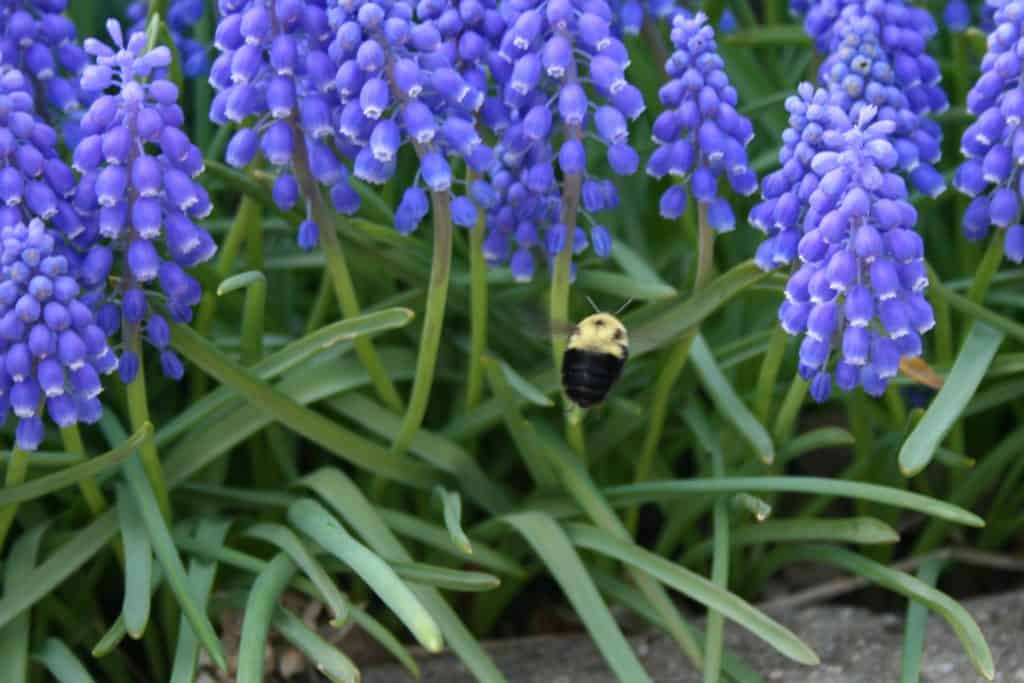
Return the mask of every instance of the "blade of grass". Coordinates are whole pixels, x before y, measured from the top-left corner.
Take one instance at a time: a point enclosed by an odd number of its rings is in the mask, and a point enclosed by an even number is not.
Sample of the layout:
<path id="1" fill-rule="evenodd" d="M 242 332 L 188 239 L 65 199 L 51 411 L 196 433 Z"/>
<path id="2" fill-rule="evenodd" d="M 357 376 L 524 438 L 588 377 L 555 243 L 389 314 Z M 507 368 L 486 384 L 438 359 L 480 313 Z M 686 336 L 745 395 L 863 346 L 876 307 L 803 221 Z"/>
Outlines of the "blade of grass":
<path id="1" fill-rule="evenodd" d="M 92 656 L 97 658 L 104 657 L 112 653 L 121 643 L 128 634 L 123 614 L 119 614 L 113 623 L 92 648 L 91 652 Z M 155 564 L 151 575 L 149 588 L 150 599 L 163 580 L 163 572 L 159 564 Z M 187 621 L 181 622 L 187 625 Z M 187 627 L 191 634 L 191 629 Z"/>
<path id="2" fill-rule="evenodd" d="M 52 637 L 46 639 L 38 651 L 33 654 L 33 659 L 43 665 L 58 683 L 95 683 L 95 680 L 84 666 L 63 641 Z"/>
<path id="3" fill-rule="evenodd" d="M 900 683 L 918 683 L 920 676 L 920 671 L 928 614 L 928 608 L 920 602 L 910 601 L 908 605 L 904 633 L 901 663 Z M 928 586 L 934 587 L 942 570 L 947 564 L 945 560 L 936 558 L 923 563 L 918 571 L 917 579 Z"/>
<path id="4" fill-rule="evenodd" d="M 763 463 L 770 464 L 775 459 L 775 450 L 771 437 L 766 430 L 743 403 L 730 383 L 718 367 L 710 350 L 702 335 L 698 334 L 691 345 L 690 356 L 703 385 L 711 397 L 717 409 L 717 413 L 726 419 L 733 425 Z"/>
<path id="5" fill-rule="evenodd" d="M 31 615 L 29 610 L 25 610 L 0 629 L 0 679 L 17 683 L 28 680 Z M 49 522 L 44 522 L 23 533 L 13 544 L 4 566 L 4 599 L 22 590 L 22 582 L 27 580 L 31 575 L 36 563 L 42 539 L 49 526 Z"/>
<path id="6" fill-rule="evenodd" d="M 192 683 L 196 678 L 199 649 L 199 643 L 187 620 L 180 620 L 170 679 L 170 683 Z M 189 587 L 199 603 L 205 606 L 209 602 L 218 568 L 216 563 L 192 557 L 189 564 L 188 577 Z M 198 523 L 195 536 L 198 540 L 208 543 L 222 545 L 226 538 L 232 520 L 203 518 Z"/>
<path id="7" fill-rule="evenodd" d="M 382 558 L 368 549 L 345 531 L 335 517 L 318 503 L 309 499 L 302 499 L 291 505 L 286 516 L 291 524 L 357 573 L 409 630 L 423 647 L 432 652 L 440 651 L 443 644 L 442 635 L 435 621 L 417 597 Z"/>
<path id="8" fill-rule="evenodd" d="M 121 612 L 127 633 L 134 639 L 141 638 L 146 629 L 150 614 L 150 593 L 153 565 L 152 547 L 141 519 L 141 513 L 135 504 L 134 499 L 124 484 L 118 483 L 116 487 L 118 516 L 125 553 L 125 587 Z"/>
<path id="9" fill-rule="evenodd" d="M 291 559 L 313 583 L 321 593 L 326 604 L 333 613 L 332 625 L 338 626 L 345 621 L 348 611 L 348 601 L 305 545 L 292 531 L 283 525 L 271 523 L 260 523 L 247 528 L 244 535 L 262 540 L 277 546 L 279 550 L 288 555 Z"/>
<path id="10" fill-rule="evenodd" d="M 626 564 L 640 569 L 670 587 L 720 613 L 763 640 L 785 656 L 800 663 L 811 665 L 819 663 L 817 655 L 800 639 L 788 629 L 772 619 L 742 599 L 699 575 L 634 544 L 617 538 L 591 525 L 577 524 L 566 524 L 566 531 L 574 544 L 613 557 Z"/>
<path id="11" fill-rule="evenodd" d="M 311 489 L 329 505 L 382 557 L 392 561 L 411 562 L 412 558 L 377 513 L 375 508 L 352 481 L 337 468 L 322 468 L 299 481 L 300 485 Z M 451 607 L 436 589 L 414 586 L 413 591 L 437 621 L 446 641 L 480 683 L 505 683 L 506 680 L 476 639 L 468 630 Z"/>
<path id="12" fill-rule="evenodd" d="M 88 479 L 113 468 L 133 454 L 140 444 L 150 437 L 153 431 L 152 425 L 147 422 L 137 431 L 115 448 L 99 456 L 20 485 L 0 490 L 0 507 L 12 504 L 16 504 L 41 497 Z"/>
<path id="13" fill-rule="evenodd" d="M 325 676 L 333 683 L 359 683 L 360 679 L 359 671 L 348 657 L 336 647 L 327 642 L 307 626 L 303 621 L 286 609 L 279 607 L 275 610 L 272 623 L 276 631 L 306 656 L 308 660 L 315 663 L 317 671 Z"/>
<path id="14" fill-rule="evenodd" d="M 937 449 L 964 411 L 981 382 L 1004 337 L 1002 333 L 984 324 L 978 323 L 973 326 L 942 388 L 917 425 L 904 442 L 898 456 L 900 469 L 904 476 L 913 476 L 925 468 L 934 456 Z"/>
<path id="15" fill-rule="evenodd" d="M 827 545 L 808 545 L 786 549 L 786 560 L 790 562 L 803 561 L 830 564 L 859 575 L 883 587 L 924 605 L 944 618 L 957 635 L 976 670 L 986 679 L 993 680 L 995 672 L 991 652 L 980 629 L 965 608 L 947 595 L 908 574 L 891 568 L 847 550 Z"/>
<path id="16" fill-rule="evenodd" d="M 581 619 L 608 664 L 622 683 L 650 683 L 651 679 L 643 668 L 612 616 L 565 532 L 548 516 L 538 512 L 524 512 L 502 518 L 504 522 L 514 528 L 533 549 L 548 568 Z"/>
<path id="17" fill-rule="evenodd" d="M 396 456 L 384 448 L 343 428 L 319 414 L 307 408 L 258 379 L 229 359 L 209 342 L 184 325 L 177 324 L 172 327 L 171 336 L 172 344 L 190 361 L 218 380 L 271 414 L 281 423 L 332 453 L 356 466 L 381 476 L 419 488 L 429 487 L 438 478 L 435 471 L 403 456 Z"/>
<path id="18" fill-rule="evenodd" d="M 391 565 L 399 577 L 413 583 L 461 592 L 483 592 L 495 589 L 501 585 L 501 581 L 496 576 L 482 572 L 457 570 L 421 563 L 405 563 L 390 561 Z"/>
<path id="19" fill-rule="evenodd" d="M 264 679 L 264 664 L 266 643 L 270 628 L 271 620 L 282 592 L 297 570 L 296 566 L 286 553 L 281 552 L 276 555 L 257 576 L 249 592 L 244 611 L 241 635 L 238 651 L 238 665 L 236 679 L 238 683 L 262 683 Z"/>
<path id="20" fill-rule="evenodd" d="M 473 555 L 473 549 L 470 540 L 461 527 L 462 509 L 461 497 L 455 492 L 450 491 L 438 485 L 434 490 L 435 495 L 440 499 L 442 505 L 444 521 L 453 545 L 454 545 L 467 555 Z"/>
<path id="21" fill-rule="evenodd" d="M 957 506 L 919 494 L 891 487 L 854 481 L 838 481 L 825 478 L 797 476 L 777 477 L 728 477 L 716 479 L 667 480 L 611 487 L 605 490 L 608 501 L 616 506 L 626 506 L 640 503 L 673 501 L 686 494 L 726 494 L 746 492 L 784 492 L 834 496 L 871 501 L 919 512 L 955 523 L 976 527 L 984 527 L 984 521 L 975 514 Z"/>

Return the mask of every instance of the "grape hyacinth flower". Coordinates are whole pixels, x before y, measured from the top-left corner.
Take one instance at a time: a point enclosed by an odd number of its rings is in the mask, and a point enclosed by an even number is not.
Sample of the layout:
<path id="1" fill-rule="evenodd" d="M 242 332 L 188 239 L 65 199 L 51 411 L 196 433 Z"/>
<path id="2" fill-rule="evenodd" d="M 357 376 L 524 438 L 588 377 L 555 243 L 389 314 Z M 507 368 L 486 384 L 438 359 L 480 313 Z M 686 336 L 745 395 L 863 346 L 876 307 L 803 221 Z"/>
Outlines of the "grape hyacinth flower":
<path id="1" fill-rule="evenodd" d="M 506 2 L 501 6 L 508 25 L 498 48 L 490 57 L 490 66 L 499 90 L 485 102 L 481 119 L 500 136 L 495 152 L 497 162 L 490 170 L 488 180 L 471 188 L 475 200 L 487 209 L 488 232 L 483 248 L 490 264 L 510 266 L 516 280 L 528 281 L 535 272 L 535 254 L 541 252 L 550 266 L 557 255 L 577 253 L 591 246 L 600 257 L 608 256 L 612 243 L 607 229 L 595 221 L 593 214 L 619 204 L 615 183 L 587 172 L 594 164 L 583 144 L 585 136 L 601 142 L 608 167 L 618 176 L 634 174 L 640 158 L 629 142 L 628 124 L 646 109 L 640 91 L 624 76 L 629 60 L 623 43 L 612 34 L 611 9 L 603 0 L 587 3 L 568 0 L 550 2 Z M 582 73 L 588 74 L 593 94 L 584 89 Z M 578 225 L 579 214 L 591 224 L 589 232 Z"/>
<path id="2" fill-rule="evenodd" d="M 970 24 L 971 20 L 971 15 L 970 8 L 966 0 L 948 0 L 943 10 L 943 23 L 950 32 L 958 33 L 966 30 Z"/>
<path id="3" fill-rule="evenodd" d="M 1024 262 L 1024 228 L 1021 224 L 1021 210 L 1024 157 L 1024 92 L 1021 88 L 1021 59 L 1018 48 L 1024 24 L 1024 2 L 1004 1 L 996 4 L 995 29 L 989 34 L 987 50 L 982 62 L 982 74 L 968 94 L 967 109 L 978 119 L 964 131 L 960 149 L 966 158 L 955 174 L 954 185 L 958 191 L 972 198 L 963 216 L 963 228 L 967 239 L 974 241 L 983 240 L 989 233 L 990 227 L 1005 230 L 1005 255 L 1015 263 Z"/>
<path id="4" fill-rule="evenodd" d="M 0 65 L 18 69 L 34 82 L 31 92 L 39 95 L 38 108 L 46 107 L 55 118 L 65 123 L 64 136 L 71 142 L 77 139 L 76 113 L 88 100 L 78 87 L 78 79 L 88 57 L 78 43 L 74 24 L 63 13 L 67 6 L 67 0 L 0 0 Z"/>
<path id="5" fill-rule="evenodd" d="M 168 348 L 168 322 L 149 305 L 147 290 L 158 284 L 171 317 L 177 322 L 188 322 L 201 294 L 200 283 L 185 271 L 213 257 L 217 247 L 207 231 L 193 222 L 208 215 L 212 208 L 208 194 L 194 179 L 204 169 L 202 154 L 182 130 L 184 115 L 178 103 L 178 88 L 168 80 L 148 78 L 154 71 L 168 67 L 171 51 L 162 45 L 146 52 L 146 35 L 134 32 L 126 42 L 119 22 L 109 19 L 106 26 L 116 49 L 94 39 L 87 39 L 85 48 L 96 60 L 83 71 L 82 88 L 99 94 L 82 119 L 82 139 L 73 152 L 73 165 L 82 175 L 75 201 L 77 208 L 91 217 L 99 240 L 123 256 L 123 268 L 117 289 L 99 311 L 99 321 L 111 336 L 122 323 L 125 337 L 134 340 L 144 327 L 147 341 L 159 351 L 164 374 L 179 380 L 183 371 L 181 360 Z M 127 383 L 132 381 L 140 364 L 131 347 L 122 355 L 121 378 Z M 120 312 L 113 301 L 120 301 Z"/>
<path id="6" fill-rule="evenodd" d="M 82 239 L 85 227 L 70 201 L 75 192 L 75 181 L 71 171 L 57 154 L 58 135 L 37 113 L 32 95 L 33 85 L 19 70 L 0 66 L 0 227 L 30 222 L 33 218 L 40 218 L 58 228 L 68 239 Z"/>
<path id="7" fill-rule="evenodd" d="M 863 106 L 854 125 L 840 107 L 806 97 L 790 105 L 809 120 L 803 131 L 816 124 L 821 130 L 820 140 L 798 187 L 808 194 L 809 209 L 794 246 L 801 265 L 791 274 L 779 314 L 783 329 L 790 334 L 803 336 L 799 353 L 799 374 L 811 383 L 811 396 L 818 402 L 828 399 L 833 381 L 845 392 L 859 385 L 869 394 L 877 397 L 885 391 L 889 379 L 897 374 L 901 358 L 921 355 L 921 335 L 934 326 L 934 314 L 924 295 L 928 282 L 923 257 L 923 242 L 914 228 L 918 215 L 908 200 L 906 184 L 897 171 L 899 154 L 889 141 L 895 123 L 876 119 L 874 106 Z"/>
<path id="8" fill-rule="evenodd" d="M 670 174 L 681 179 L 662 194 L 659 211 L 663 217 L 673 219 L 683 215 L 687 204 L 687 185 L 699 203 L 706 207 L 709 224 L 717 232 L 734 230 L 735 220 L 730 202 L 720 195 L 719 181 L 724 176 L 734 191 L 748 196 L 757 189 L 758 181 L 748 162 L 746 147 L 753 137 L 753 127 L 749 120 L 736 111 L 737 94 L 725 73 L 723 61 L 718 54 L 713 30 L 702 12 L 691 18 L 676 15 L 670 35 L 675 49 L 665 66 L 670 80 L 659 90 L 659 97 L 665 109 L 654 122 L 652 134 L 658 147 L 649 160 L 646 172 L 657 179 Z"/>
<path id="9" fill-rule="evenodd" d="M 36 218 L 27 223 L 7 224 L 0 231 L 0 381 L 0 423 L 5 420 L 10 411 L 17 418 L 16 446 L 24 450 L 35 450 L 42 441 L 44 428 L 42 418 L 46 414 L 59 427 L 68 427 L 79 422 L 92 423 L 100 418 L 103 409 L 97 397 L 102 390 L 99 375 L 114 372 L 119 362 L 84 297 L 81 282 L 99 282 L 107 277 L 109 263 L 98 246 L 81 261 L 62 245 L 60 234 L 48 231 L 41 219 Z"/>
<path id="10" fill-rule="evenodd" d="M 819 71 L 820 82 L 832 94 L 832 101 L 840 105 L 852 120 L 856 120 L 862 107 L 870 105 L 878 109 L 877 119 L 894 121 L 895 127 L 891 141 L 900 155 L 899 166 L 915 189 L 933 198 L 939 196 L 946 188 L 943 176 L 934 166 L 941 156 L 942 131 L 938 124 L 922 115 L 927 109 L 913 107 L 907 93 L 915 92 L 913 87 L 907 90 L 907 79 L 900 80 L 879 35 L 879 23 L 872 15 L 844 12 L 833 28 L 835 38 L 833 49 Z M 944 106 L 944 95 L 940 103 Z"/>
<path id="11" fill-rule="evenodd" d="M 941 73 L 937 63 L 925 50 L 927 42 L 937 33 L 937 27 L 930 13 L 925 9 L 907 4 L 904 0 L 817 0 L 808 7 L 804 27 L 822 53 L 830 54 L 842 43 L 848 30 L 844 25 L 866 19 L 874 32 L 894 73 L 895 83 L 905 94 L 912 111 L 920 115 L 943 112 L 948 106 L 947 95 L 940 85 Z"/>
<path id="12" fill-rule="evenodd" d="M 166 23 L 172 40 L 180 56 L 182 72 L 185 77 L 190 78 L 197 77 L 205 74 L 209 67 L 207 48 L 196 40 L 190 37 L 193 27 L 201 21 L 205 8 L 204 0 L 170 0 L 167 9 Z M 131 25 L 129 33 L 146 30 L 146 18 L 150 3 L 145 0 L 135 0 L 126 7 L 126 16 Z"/>

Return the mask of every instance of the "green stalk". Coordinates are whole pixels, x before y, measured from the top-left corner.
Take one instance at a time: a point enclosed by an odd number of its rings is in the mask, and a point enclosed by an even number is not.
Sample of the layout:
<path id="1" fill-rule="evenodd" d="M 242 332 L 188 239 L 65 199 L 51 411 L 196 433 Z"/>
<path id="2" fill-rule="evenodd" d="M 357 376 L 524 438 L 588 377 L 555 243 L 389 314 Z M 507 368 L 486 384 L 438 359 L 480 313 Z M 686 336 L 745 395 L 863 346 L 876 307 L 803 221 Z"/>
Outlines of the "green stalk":
<path id="1" fill-rule="evenodd" d="M 787 443 L 792 434 L 801 406 L 809 388 L 809 384 L 798 375 L 795 375 L 780 408 L 772 432 L 773 439 L 776 444 L 783 444 Z"/>
<path id="2" fill-rule="evenodd" d="M 486 232 L 486 212 L 479 208 L 476 224 L 470 233 L 470 316 L 471 336 L 465 404 L 466 411 L 470 410 L 478 404 L 482 396 L 483 380 L 483 355 L 486 351 L 487 339 L 488 288 L 487 281 L 487 266 L 482 247 Z"/>
<path id="3" fill-rule="evenodd" d="M 295 148 L 292 163 L 301 192 L 309 202 L 313 218 L 318 225 L 320 243 L 343 317 L 350 318 L 360 315 L 361 310 L 346 260 L 338 238 L 335 223 L 308 165 L 308 154 L 303 134 L 294 120 L 291 123 Z M 398 413 L 402 408 L 402 401 L 371 341 L 365 338 L 354 340 L 355 351 L 370 377 L 376 392 L 383 403 Z"/>
<path id="4" fill-rule="evenodd" d="M 561 215 L 561 220 L 566 229 L 565 243 L 561 251 L 556 255 L 552 276 L 549 303 L 550 318 L 553 323 L 563 323 L 569 319 L 569 305 L 570 279 L 573 251 L 573 238 L 575 231 L 582 184 L 582 176 L 578 174 L 565 177 Z M 567 397 L 563 397 L 566 408 L 566 434 L 568 442 L 575 452 L 582 457 L 585 452 L 585 439 L 577 408 Z M 552 348 L 555 370 L 559 372 L 567 343 L 565 336 L 561 331 L 554 329 L 558 325 L 552 325 Z"/>
<path id="5" fill-rule="evenodd" d="M 138 361 L 138 371 L 133 381 L 126 385 L 126 394 L 129 416 L 130 428 L 133 432 L 139 430 L 146 422 L 151 422 L 149 413 L 145 377 L 144 359 L 139 336 L 139 328 L 137 324 L 127 326 L 130 331 L 125 341 L 129 349 L 136 354 Z M 154 439 L 148 439 L 139 447 L 139 454 L 145 472 L 156 497 L 159 508 L 165 520 L 169 523 L 172 519 L 172 511 L 162 465 Z"/>
<path id="6" fill-rule="evenodd" d="M 30 453 L 22 449 L 15 447 L 12 452 L 8 463 L 4 485 L 9 488 L 24 483 L 28 468 Z M 0 550 L 2 550 L 4 542 L 17 512 L 17 504 L 12 504 L 0 510 Z"/>
<path id="7" fill-rule="evenodd" d="M 684 332 L 668 356 L 655 384 L 649 412 L 650 417 L 642 451 L 634 472 L 634 481 L 639 484 L 649 478 L 654 461 L 655 453 L 660 442 L 668 411 L 671 393 L 685 365 L 692 343 L 699 331 L 699 325 L 695 325 Z M 709 280 L 713 271 L 714 232 L 707 221 L 707 205 L 697 202 L 698 217 L 697 256 L 696 271 L 692 296 L 698 296 L 699 291 Z M 627 528 L 635 532 L 639 508 L 634 506 L 627 513 Z"/>
<path id="8" fill-rule="evenodd" d="M 79 482 L 79 488 L 92 515 L 96 518 L 107 509 L 108 504 L 95 479 L 90 477 Z M 88 458 L 88 454 L 86 450 L 77 424 L 73 424 L 60 429 L 64 446 L 67 452 L 82 456 L 83 459 Z"/>
<path id="9" fill-rule="evenodd" d="M 724 589 L 728 590 L 730 552 L 729 531 L 729 499 L 721 496 L 713 505 L 713 554 L 710 580 Z M 705 648 L 705 666 L 703 672 L 703 683 L 718 683 L 721 675 L 723 647 L 724 617 L 720 612 L 709 611 L 707 618 Z M 710 451 L 713 477 L 724 477 L 726 473 L 724 459 L 721 448 L 716 446 Z"/>
<path id="10" fill-rule="evenodd" d="M 990 240 L 981 261 L 976 270 L 967 294 L 968 299 L 978 304 L 982 304 L 988 292 L 993 278 L 999 269 L 1004 255 L 1005 229 L 996 229 L 993 236 Z"/>
<path id="11" fill-rule="evenodd" d="M 262 210 L 258 202 L 247 196 L 243 196 L 239 204 L 236 216 L 219 248 L 216 262 L 214 268 L 218 281 L 222 280 L 229 275 L 241 249 L 242 242 L 257 232 L 262 232 Z M 195 330 L 204 336 L 209 336 L 217 310 L 219 297 L 209 292 L 203 295 L 196 316 Z M 193 366 L 190 370 L 190 386 L 193 400 L 197 400 L 207 392 L 208 377 Z"/>
<path id="12" fill-rule="evenodd" d="M 324 272 L 322 276 L 315 299 L 307 320 L 305 331 L 307 335 L 313 333 L 323 325 L 328 315 L 332 296 L 331 281 L 329 273 Z"/>
<path id="13" fill-rule="evenodd" d="M 427 296 L 424 320 L 414 379 L 407 410 L 392 446 L 392 452 L 399 455 L 404 454 L 421 424 L 427 408 L 433 381 L 442 330 L 451 270 L 453 229 L 451 215 L 450 196 L 449 192 L 432 192 L 434 235 L 434 251 Z"/>
<path id="14" fill-rule="evenodd" d="M 779 326 L 775 326 L 769 345 L 761 364 L 755 391 L 755 413 L 761 423 L 766 424 L 771 415 L 773 395 L 778 374 L 788 341 L 788 334 Z"/>

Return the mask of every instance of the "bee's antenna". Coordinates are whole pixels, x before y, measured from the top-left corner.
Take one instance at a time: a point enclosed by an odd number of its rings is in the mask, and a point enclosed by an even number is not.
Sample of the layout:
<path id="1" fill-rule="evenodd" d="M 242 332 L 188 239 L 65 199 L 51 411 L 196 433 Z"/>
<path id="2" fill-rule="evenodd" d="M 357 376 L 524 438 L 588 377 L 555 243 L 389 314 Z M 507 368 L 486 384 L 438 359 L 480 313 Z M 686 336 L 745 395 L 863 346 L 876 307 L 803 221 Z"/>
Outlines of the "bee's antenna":
<path id="1" fill-rule="evenodd" d="M 634 300 L 633 298 L 629 298 L 615 313 L 616 317 L 623 312 Z"/>
<path id="2" fill-rule="evenodd" d="M 587 295 L 586 299 L 590 304 L 595 312 L 596 313 L 600 313 L 602 312 L 589 295 L 588 297 Z"/>

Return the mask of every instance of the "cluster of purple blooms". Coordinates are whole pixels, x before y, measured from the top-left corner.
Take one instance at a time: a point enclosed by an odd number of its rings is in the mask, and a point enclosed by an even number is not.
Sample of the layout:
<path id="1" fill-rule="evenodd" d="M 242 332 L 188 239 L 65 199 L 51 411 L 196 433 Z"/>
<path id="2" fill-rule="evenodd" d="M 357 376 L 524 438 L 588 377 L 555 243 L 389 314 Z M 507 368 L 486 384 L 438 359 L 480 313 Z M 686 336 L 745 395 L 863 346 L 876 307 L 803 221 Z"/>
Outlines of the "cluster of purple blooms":
<path id="1" fill-rule="evenodd" d="M 82 88 L 98 95 L 81 120 L 82 138 L 73 152 L 73 166 L 81 175 L 74 204 L 96 232 L 96 238 L 115 252 L 123 252 L 125 266 L 116 293 L 102 307 L 97 318 L 107 334 L 114 335 L 122 322 L 130 331 L 145 327 L 147 340 L 159 350 L 163 373 L 178 380 L 183 374 L 182 362 L 168 347 L 168 325 L 147 300 L 147 288 L 158 285 L 172 319 L 188 323 L 201 295 L 200 284 L 185 270 L 211 258 L 217 246 L 205 230 L 193 222 L 213 210 L 207 192 L 194 178 L 204 169 L 202 154 L 183 131 L 184 114 L 177 102 L 179 89 L 167 79 L 147 80 L 154 71 L 166 68 L 172 55 L 164 45 L 147 51 L 145 34 L 133 33 L 126 40 L 119 24 L 113 19 L 106 23 L 115 48 L 92 38 L 86 41 L 85 48 L 96 60 L 83 70 Z M 133 351 L 127 350 L 122 354 L 120 371 L 123 381 L 132 382 L 139 365 Z"/>
<path id="2" fill-rule="evenodd" d="M 190 78 L 205 75 L 209 65 L 207 47 L 189 36 L 193 27 L 201 21 L 205 8 L 205 0 L 169 0 L 166 21 L 167 28 L 179 55 L 183 75 Z M 129 33 L 144 32 L 146 28 L 146 19 L 150 3 L 145 0 L 135 0 L 126 7 L 126 16 L 131 26 Z"/>
<path id="3" fill-rule="evenodd" d="M 921 354 L 920 335 L 933 325 L 931 310 L 922 294 L 927 284 L 919 236 L 914 232 L 916 214 L 907 201 L 907 183 L 932 198 L 945 191 L 945 179 L 933 166 L 940 158 L 941 128 L 925 116 L 948 107 L 937 64 L 925 51 L 925 43 L 938 30 L 928 12 L 896 0 L 818 0 L 794 8 L 806 13 L 805 28 L 827 56 L 819 70 L 820 90 L 806 83 L 785 104 L 790 117 L 778 158 L 783 167 L 765 177 L 761 187 L 764 200 L 753 208 L 748 220 L 767 235 L 754 260 L 767 271 L 798 261 L 802 265 L 792 274 L 779 315 L 784 329 L 791 334 L 806 334 L 800 350 L 800 374 L 811 381 L 811 395 L 820 402 L 829 396 L 833 377 L 843 391 L 859 385 L 872 396 L 883 392 L 901 357 Z M 855 290 L 831 280 L 830 273 L 841 266 L 857 274 Z M 868 216 L 849 213 L 867 197 Z M 832 348 L 842 348 L 842 355 L 833 367 L 830 362 Z M 846 176 L 855 172 L 861 181 L 848 188 Z M 844 176 L 833 166 L 836 155 L 843 159 Z"/>
<path id="4" fill-rule="evenodd" d="M 484 102 L 481 119 L 500 137 L 487 181 L 472 188 L 473 198 L 486 209 L 488 229 L 483 252 L 491 264 L 508 264 L 518 282 L 532 279 L 538 251 L 549 264 L 571 238 L 574 254 L 592 245 L 597 256 L 606 257 L 612 245 L 607 229 L 595 221 L 593 214 L 618 205 L 617 189 L 612 181 L 588 173 L 601 155 L 615 175 L 632 175 L 639 167 L 639 156 L 629 141 L 628 121 L 635 119 L 646 109 L 641 93 L 624 75 L 630 59 L 621 40 L 613 34 L 613 11 L 605 1 L 554 0 L 547 2 L 506 0 L 501 7 L 507 26 L 488 62 L 498 91 Z M 589 241 L 587 231 L 577 224 L 570 235 L 562 213 L 573 214 L 579 202 L 583 219 L 590 223 Z M 588 150 L 584 143 L 586 138 L 597 143 Z"/>
<path id="5" fill-rule="evenodd" d="M 87 61 L 87 56 L 78 42 L 74 24 L 63 13 L 67 5 L 67 0 L 0 0 L 0 67 L 16 68 L 33 81 L 33 88 L 41 94 L 40 106 L 43 102 L 52 114 L 50 118 L 65 122 L 64 137 L 72 145 L 77 135 L 75 114 L 83 104 L 83 96 L 78 85 L 78 77 Z"/>
<path id="6" fill-rule="evenodd" d="M 16 439 L 18 448 L 35 450 L 45 434 L 42 419 L 44 412 L 61 428 L 78 422 L 91 423 L 99 419 L 102 409 L 97 397 L 102 391 L 99 375 L 113 372 L 118 366 L 118 358 L 108 345 L 106 333 L 99 327 L 80 283 L 102 276 L 103 264 L 109 269 L 109 262 L 99 252 L 92 252 L 83 259 L 63 247 L 59 234 L 48 230 L 40 219 L 10 224 L 0 229 L 0 375 L 0 423 L 5 420 L 9 412 L 17 418 Z"/>
<path id="7" fill-rule="evenodd" d="M 961 150 L 966 159 L 958 169 L 954 179 L 955 188 L 972 199 L 963 216 L 963 226 L 966 237 L 973 241 L 984 239 L 992 227 L 1005 230 L 1005 252 L 1007 257 L 1017 263 L 1024 262 L 1024 227 L 1020 224 L 1021 200 L 1024 195 L 1024 176 L 1021 171 L 1024 160 L 1024 92 L 1021 88 L 1022 54 L 1024 50 L 1024 2 L 1013 0 L 994 2 L 996 28 L 989 34 L 987 50 L 982 62 L 982 74 L 967 96 L 967 110 L 978 118 L 965 130 L 961 142 Z"/>
<path id="8" fill-rule="evenodd" d="M 798 257 L 801 264 L 788 281 L 779 317 L 787 333 L 804 336 L 799 353 L 801 376 L 810 381 L 812 398 L 823 402 L 829 395 L 833 381 L 845 392 L 859 386 L 875 397 L 884 392 L 889 378 L 897 374 L 900 358 L 921 355 L 921 335 L 935 325 L 932 310 L 923 293 L 928 283 L 923 257 L 923 242 L 914 229 L 918 215 L 908 200 L 906 183 L 898 173 L 899 154 L 890 140 L 896 125 L 889 120 L 875 120 L 875 107 L 863 106 L 853 123 L 843 108 L 830 102 L 830 95 L 805 83 L 786 103 L 792 125 L 787 131 L 787 148 L 784 169 L 798 169 L 800 182 L 794 187 L 778 174 L 765 178 L 764 189 L 776 232 L 758 249 L 757 262 L 768 270 Z M 799 204 L 809 207 L 800 221 Z"/>
<path id="9" fill-rule="evenodd" d="M 685 212 L 687 204 L 687 184 L 697 201 L 706 206 L 709 224 L 718 232 L 731 231 L 735 226 L 735 218 L 730 202 L 720 195 L 719 180 L 724 175 L 734 192 L 748 196 L 757 190 L 758 180 L 748 162 L 746 147 L 753 138 L 753 127 L 749 120 L 736 111 L 737 95 L 724 70 L 724 64 L 717 52 L 714 33 L 703 13 L 688 18 L 677 14 L 673 21 L 671 37 L 675 50 L 665 65 L 669 80 L 659 91 L 660 103 L 666 108 L 655 120 L 652 133 L 658 147 L 649 160 L 646 172 L 657 179 L 669 175 L 681 178 L 682 183 L 673 185 L 661 196 L 660 213 L 667 218 L 677 218 Z"/>

